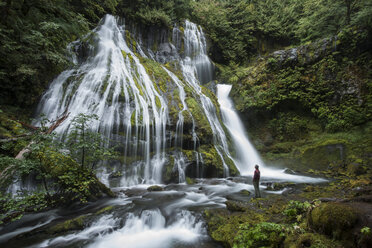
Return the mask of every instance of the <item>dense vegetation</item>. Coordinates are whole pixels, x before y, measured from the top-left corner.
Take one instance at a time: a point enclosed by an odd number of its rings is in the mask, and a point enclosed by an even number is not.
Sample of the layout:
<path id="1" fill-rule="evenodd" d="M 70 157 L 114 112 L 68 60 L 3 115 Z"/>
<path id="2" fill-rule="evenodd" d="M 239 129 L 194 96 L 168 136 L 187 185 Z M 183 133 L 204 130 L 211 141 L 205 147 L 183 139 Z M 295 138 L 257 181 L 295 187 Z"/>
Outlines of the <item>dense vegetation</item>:
<path id="1" fill-rule="evenodd" d="M 266 162 L 286 165 L 294 170 L 336 178 L 337 182 L 326 187 L 303 188 L 301 194 L 293 196 L 299 202 L 273 198 L 262 204 L 254 201 L 251 206 L 244 206 L 237 211 L 235 203 L 226 204 L 231 212 L 206 212 L 211 237 L 229 247 L 285 246 L 292 247 L 333 247 L 343 245 L 368 245 L 372 238 L 369 227 L 358 226 L 358 233 L 351 237 L 342 235 L 354 228 L 355 214 L 347 205 L 323 204 L 311 200 L 321 197 L 333 197 L 346 198 L 351 201 L 371 184 L 372 141 L 369 137 L 372 130 L 372 55 L 371 51 L 372 23 L 372 4 L 370 0 L 151 0 L 26 0 L 1 0 L 0 8 L 0 138 L 16 140 L 1 143 L 0 155 L 0 176 L 7 167 L 15 167 L 20 177 L 34 173 L 40 187 L 37 193 L 30 195 L 25 192 L 17 198 L 0 193 L 0 222 L 8 222 L 21 217 L 24 212 L 41 210 L 73 201 L 85 202 L 105 193 L 112 194 L 94 176 L 94 167 L 100 160 L 109 159 L 116 154 L 112 150 L 100 147 L 104 140 L 98 135 L 89 131 L 90 116 L 79 116 L 74 121 L 75 129 L 63 144 L 56 142 L 55 136 L 42 134 L 43 128 L 32 134 L 19 119 L 27 123 L 42 93 L 53 78 L 71 65 L 66 46 L 71 42 L 85 37 L 106 13 L 115 14 L 136 25 L 169 29 L 186 18 L 200 24 L 208 37 L 210 55 L 216 64 L 218 81 L 233 84 L 233 98 L 258 149 L 263 155 Z M 29 143 L 32 151 L 25 160 L 13 159 Z M 151 76 L 157 77 L 152 60 L 143 59 Z M 345 214 L 345 220 L 334 215 L 334 220 L 318 216 L 330 216 L 333 210 Z M 204 161 L 211 164 L 218 163 L 213 152 Z M 135 42 L 128 32 L 127 42 L 135 49 Z M 187 101 L 191 110 L 197 103 L 190 97 Z M 171 110 L 171 114 L 178 114 L 178 109 Z M 332 225 L 341 227 L 333 230 Z M 10 183 L 10 178 L 4 184 Z"/>
<path id="2" fill-rule="evenodd" d="M 58 137 L 53 133 L 49 134 L 45 133 L 47 126 L 50 122 L 43 119 L 41 128 L 30 134 L 16 121 L 9 120 L 7 116 L 1 110 L 0 115 L 0 120 L 3 128 L 2 135 L 9 136 L 19 135 L 20 139 L 17 143 L 8 142 L 0 148 L 3 153 L 10 153 L 19 151 L 22 146 L 26 147 L 30 150 L 24 156 L 27 158 L 21 159 L 0 155 L 0 185 L 3 190 L 14 180 L 33 180 L 38 187 L 33 195 L 28 192 L 18 192 L 19 196 L 15 197 L 0 190 L 0 224 L 15 220 L 21 217 L 24 212 L 29 212 L 42 210 L 59 205 L 64 205 L 75 201 L 84 202 L 95 199 L 104 195 L 113 196 L 113 193 L 101 183 L 98 180 L 94 174 L 94 166 L 101 161 L 107 160 L 115 156 L 114 150 L 101 145 L 106 142 L 99 134 L 91 131 L 90 122 L 96 116 L 90 116 L 82 114 L 74 118 L 72 122 L 73 130 L 68 136 L 65 143 L 58 141 Z"/>
<path id="3" fill-rule="evenodd" d="M 174 22 L 189 18 L 202 25 L 212 41 L 211 52 L 214 61 L 226 64 L 243 64 L 252 59 L 252 55 L 265 53 L 279 46 L 294 44 L 336 34 L 344 27 L 348 25 L 356 25 L 362 28 L 371 28 L 371 2 L 367 0 L 340 0 L 336 1 L 324 0 L 289 0 L 283 1 L 267 0 L 263 1 L 253 0 L 208 0 L 192 1 L 188 0 L 156 1 L 141 0 L 131 1 L 122 0 L 96 1 L 81 0 L 77 1 L 61 0 L 48 1 L 42 0 L 23 1 L 19 0 L 2 0 L 0 6 L 2 17 L 0 23 L 1 46 L 0 55 L 1 104 L 13 104 L 33 107 L 51 79 L 69 65 L 65 48 L 68 43 L 86 34 L 90 28 L 94 26 L 105 13 L 114 13 L 148 26 L 157 25 L 172 26 Z"/>

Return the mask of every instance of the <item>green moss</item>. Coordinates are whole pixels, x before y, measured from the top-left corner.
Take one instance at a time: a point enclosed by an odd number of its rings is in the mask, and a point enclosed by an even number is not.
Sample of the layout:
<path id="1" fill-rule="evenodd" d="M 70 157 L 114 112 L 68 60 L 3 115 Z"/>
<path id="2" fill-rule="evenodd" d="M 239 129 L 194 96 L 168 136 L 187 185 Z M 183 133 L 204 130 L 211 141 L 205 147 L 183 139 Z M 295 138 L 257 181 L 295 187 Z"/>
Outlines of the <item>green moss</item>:
<path id="1" fill-rule="evenodd" d="M 54 234 L 57 233 L 66 232 L 76 230 L 81 230 L 84 228 L 85 224 L 84 222 L 88 215 L 83 215 L 76 218 L 69 220 L 65 221 L 54 226 L 48 229 L 48 233 Z"/>
<path id="2" fill-rule="evenodd" d="M 161 108 L 161 102 L 158 96 L 155 96 L 155 101 L 157 108 Z"/>
<path id="3" fill-rule="evenodd" d="M 234 239 L 234 247 L 239 248 L 272 247 L 281 247 L 286 235 L 285 226 L 279 224 L 268 222 L 262 222 L 255 225 L 245 224 L 240 225 L 239 231 Z"/>
<path id="4" fill-rule="evenodd" d="M 134 52 L 138 51 L 137 50 L 136 45 L 137 47 L 137 44 L 135 40 L 132 36 L 128 30 L 126 30 L 125 33 L 126 41 L 129 46 L 132 50 Z"/>
<path id="5" fill-rule="evenodd" d="M 169 161 L 165 166 L 164 169 L 163 177 L 163 181 L 167 183 L 170 182 L 172 182 L 174 178 L 173 179 L 174 175 L 173 176 L 174 162 L 175 164 L 174 157 L 172 156 L 170 156 Z"/>
<path id="6" fill-rule="evenodd" d="M 146 189 L 149 191 L 163 191 L 163 188 L 161 186 L 155 185 L 153 185 L 149 187 Z"/>
<path id="7" fill-rule="evenodd" d="M 127 57 L 127 53 L 123 50 L 121 50 L 123 57 L 126 58 Z"/>
<path id="8" fill-rule="evenodd" d="M 163 92 L 167 92 L 167 87 L 168 89 L 167 83 L 172 81 L 170 77 L 166 71 L 163 68 L 161 64 L 153 60 L 139 56 L 140 61 L 141 63 L 144 67 L 146 71 L 152 78 L 155 83 L 156 81 L 156 89 L 159 88 Z"/>
<path id="9" fill-rule="evenodd" d="M 284 247 L 291 248 L 309 247 L 312 248 L 326 248 L 343 247 L 343 246 L 340 242 L 333 240 L 330 239 L 323 235 L 315 233 L 309 233 L 299 234 L 295 233 L 295 234 L 290 235 L 285 239 L 284 243 Z"/>
<path id="10" fill-rule="evenodd" d="M 195 180 L 189 177 L 186 177 L 186 183 L 189 185 L 195 184 Z"/>
<path id="11" fill-rule="evenodd" d="M 106 91 L 109 83 L 110 75 L 111 74 L 107 74 L 104 79 L 102 85 L 101 89 L 100 90 L 100 95 L 103 95 L 105 91 Z"/>
<path id="12" fill-rule="evenodd" d="M 232 214 L 225 209 L 211 209 L 204 212 L 208 227 L 208 231 L 212 238 L 216 241 L 223 243 L 227 247 L 233 247 L 234 243 L 234 238 L 239 230 L 242 223 L 251 224 L 255 224 L 266 220 L 265 216 L 258 212 L 247 209 L 245 213 L 239 212 L 235 212 Z"/>
<path id="13" fill-rule="evenodd" d="M 207 145 L 202 145 L 199 147 L 199 151 L 201 155 L 203 158 L 204 165 L 208 171 L 206 176 L 209 177 L 213 176 L 214 177 L 222 177 L 224 174 L 224 169 L 222 161 L 220 156 L 216 150 L 216 148 L 211 144 Z"/>
<path id="14" fill-rule="evenodd" d="M 321 233 L 323 233 L 337 239 L 347 239 L 350 235 L 350 230 L 355 224 L 357 220 L 357 216 L 352 208 L 343 204 L 337 203 L 323 203 L 318 207 L 312 210 L 308 217 L 308 222 L 309 226 Z"/>
<path id="15" fill-rule="evenodd" d="M 108 206 L 106 207 L 105 207 L 96 212 L 96 215 L 100 215 L 104 213 L 112 211 L 114 208 L 114 206 Z"/>
<path id="16" fill-rule="evenodd" d="M 143 90 L 141 86 L 138 82 L 137 77 L 133 77 L 133 79 L 137 89 L 139 90 L 139 94 L 142 96 L 144 96 Z"/>
<path id="17" fill-rule="evenodd" d="M 211 143 L 213 136 L 212 130 L 210 126 L 209 122 L 204 113 L 200 105 L 195 99 L 196 98 L 189 97 L 186 99 L 186 103 L 196 123 L 196 127 L 199 138 L 200 139 L 202 143 Z"/>

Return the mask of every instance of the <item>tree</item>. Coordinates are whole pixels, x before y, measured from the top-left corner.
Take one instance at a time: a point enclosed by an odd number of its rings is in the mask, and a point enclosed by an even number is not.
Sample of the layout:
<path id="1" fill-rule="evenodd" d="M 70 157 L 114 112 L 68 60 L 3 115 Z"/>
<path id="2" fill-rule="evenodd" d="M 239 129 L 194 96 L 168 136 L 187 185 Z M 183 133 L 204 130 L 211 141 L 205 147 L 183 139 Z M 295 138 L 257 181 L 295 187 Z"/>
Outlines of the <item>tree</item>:
<path id="1" fill-rule="evenodd" d="M 358 0 L 343 0 L 347 10 L 346 11 L 346 21 L 347 25 L 350 25 L 351 17 L 351 15 L 355 8 L 357 3 L 360 1 Z"/>
<path id="2" fill-rule="evenodd" d="M 90 115 L 82 114 L 82 113 L 73 118 L 71 123 L 72 127 L 72 131 L 68 135 L 66 144 L 66 148 L 70 151 L 70 154 L 81 166 L 82 169 L 89 165 L 92 170 L 98 161 L 108 160 L 115 157 L 116 155 L 113 148 L 109 148 L 108 140 L 105 140 L 100 133 L 93 131 L 91 125 L 93 120 L 98 120 L 98 116 L 94 114 Z"/>

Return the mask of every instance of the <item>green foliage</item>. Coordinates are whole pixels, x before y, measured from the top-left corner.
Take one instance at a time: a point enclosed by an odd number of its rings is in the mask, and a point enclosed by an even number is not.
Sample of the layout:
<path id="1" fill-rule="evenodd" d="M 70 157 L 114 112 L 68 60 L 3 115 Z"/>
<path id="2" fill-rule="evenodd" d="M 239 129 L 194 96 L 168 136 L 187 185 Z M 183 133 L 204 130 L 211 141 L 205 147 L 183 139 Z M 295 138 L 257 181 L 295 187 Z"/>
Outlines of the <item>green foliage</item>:
<path id="1" fill-rule="evenodd" d="M 234 248 L 267 247 L 280 247 L 285 238 L 286 234 L 286 230 L 284 226 L 279 224 L 267 222 L 261 222 L 261 223 L 254 225 L 241 224 L 239 230 L 234 240 Z"/>
<path id="2" fill-rule="evenodd" d="M 366 226 L 367 227 L 363 227 L 360 231 L 363 235 L 367 235 L 371 234 L 371 229 L 370 228 Z"/>
<path id="3" fill-rule="evenodd" d="M 296 140 L 303 137 L 308 131 L 308 121 L 304 118 L 299 115 L 292 112 L 287 113 L 279 113 L 277 118 L 274 118 L 269 121 L 269 127 L 276 138 L 281 141 L 285 140 Z"/>
<path id="4" fill-rule="evenodd" d="M 26 211 L 39 211 L 44 210 L 49 207 L 54 203 L 47 199 L 47 194 L 44 192 L 39 192 L 31 194 L 24 192 L 15 198 L 9 194 L 4 194 L 0 192 L 0 225 L 6 222 L 14 221 L 20 219 Z"/>
<path id="5" fill-rule="evenodd" d="M 101 161 L 110 159 L 116 156 L 114 149 L 108 147 L 108 141 L 103 138 L 102 135 L 96 132 L 92 131 L 91 123 L 94 119 L 97 120 L 98 116 L 93 114 L 93 115 L 80 114 L 73 118 L 71 123 L 72 129 L 68 135 L 66 143 L 66 147 L 70 152 L 70 156 L 75 159 L 76 162 L 80 163 L 80 164 L 83 169 L 86 165 L 93 169 L 96 164 Z"/>
<path id="6" fill-rule="evenodd" d="M 283 213 L 286 216 L 291 220 L 295 220 L 300 221 L 303 217 L 303 215 L 307 213 L 307 211 L 313 206 L 308 202 L 307 201 L 303 202 L 290 200 Z"/>
<path id="7" fill-rule="evenodd" d="M 0 218 L 0 221 L 9 222 L 21 217 L 25 211 L 38 211 L 43 209 L 48 206 L 53 206 L 56 204 L 64 204 L 76 201 L 84 203 L 101 195 L 104 193 L 111 196 L 112 192 L 99 182 L 93 173 L 92 169 L 95 164 L 100 161 L 111 158 L 115 155 L 112 148 L 108 148 L 103 146 L 104 141 L 100 135 L 91 131 L 90 123 L 95 116 L 91 116 L 80 114 L 72 122 L 73 130 L 68 137 L 68 142 L 64 143 L 60 142 L 56 134 L 45 134 L 49 121 L 43 117 L 41 121 L 41 127 L 31 136 L 29 146 L 30 152 L 25 159 L 16 159 L 12 157 L 4 156 L 0 156 L 0 171 L 6 171 L 6 176 L 2 175 L 2 189 L 6 189 L 13 179 L 22 180 L 31 176 L 35 181 L 40 192 L 18 192 L 17 196 L 2 195 L 0 201 L 3 206 Z"/>
<path id="8" fill-rule="evenodd" d="M 45 89 L 48 82 L 58 73 L 65 68 L 69 63 L 65 55 L 66 44 L 88 30 L 88 24 L 85 18 L 74 12 L 70 6 L 66 5 L 66 1 L 52 1 L 34 0 L 32 1 L 7 1 L 6 5 L 2 7 L 3 16 L 0 20 L 0 35 L 1 39 L 0 60 L 0 80 L 3 82 L 0 87 L 1 97 L 1 101 L 4 103 L 20 104 L 24 106 L 34 103 Z"/>
<path id="9" fill-rule="evenodd" d="M 157 0 L 133 0 L 129 1 L 123 0 L 119 2 L 117 9 L 116 7 L 118 13 L 126 18 L 139 22 L 147 26 L 157 25 L 160 26 L 166 26 L 171 27 L 173 23 L 188 18 L 191 11 L 191 0 L 171 0 L 167 1 Z"/>
<path id="10" fill-rule="evenodd" d="M 356 26 L 370 29 L 372 8 L 370 2 L 366 0 L 343 1 L 343 0 L 334 1 L 330 0 L 287 0 L 283 1 L 269 0 L 253 0 L 249 1 L 235 0 L 222 1 L 216 0 L 201 0 L 192 3 L 193 9 L 193 18 L 204 27 L 207 33 L 213 42 L 212 53 L 214 60 L 220 63 L 229 64 L 233 62 L 241 64 L 249 60 L 252 55 L 265 53 L 273 49 L 277 45 L 284 45 L 297 44 L 301 41 L 308 41 L 317 39 L 331 35 L 335 35 L 351 23 Z"/>
<path id="11" fill-rule="evenodd" d="M 259 61 L 253 65 L 244 69 L 237 67 L 230 67 L 233 71 L 223 68 L 221 76 L 230 82 L 238 85 L 233 90 L 238 110 L 247 111 L 259 114 L 264 112 L 269 113 L 270 119 L 269 126 L 274 134 L 281 140 L 294 140 L 305 137 L 315 126 L 311 127 L 311 119 L 317 120 L 324 129 L 331 132 L 341 131 L 366 122 L 371 119 L 372 115 L 370 108 L 372 100 L 371 96 L 371 76 L 368 72 L 372 66 L 371 53 L 367 50 L 359 50 L 368 43 L 368 32 L 351 29 L 346 29 L 339 35 L 338 44 L 338 52 L 332 53 L 335 43 L 331 41 L 316 42 L 294 50 L 296 58 L 292 60 L 273 55 L 264 60 Z M 283 54 L 289 55 L 291 50 L 285 50 Z M 347 54 L 342 57 L 340 53 Z"/>

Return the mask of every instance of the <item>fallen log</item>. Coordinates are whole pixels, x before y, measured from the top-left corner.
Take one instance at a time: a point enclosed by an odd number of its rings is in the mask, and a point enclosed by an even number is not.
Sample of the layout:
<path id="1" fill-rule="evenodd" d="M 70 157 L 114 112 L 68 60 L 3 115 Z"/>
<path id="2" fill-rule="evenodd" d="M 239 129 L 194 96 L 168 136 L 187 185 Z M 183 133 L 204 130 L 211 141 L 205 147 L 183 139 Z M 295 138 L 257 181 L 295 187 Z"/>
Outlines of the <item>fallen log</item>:
<path id="1" fill-rule="evenodd" d="M 66 110 L 62 115 L 61 117 L 51 123 L 54 123 L 44 132 L 41 133 L 44 134 L 51 134 L 63 121 L 67 119 L 70 113 Z M 25 158 L 25 155 L 29 153 L 31 150 L 31 145 L 35 142 L 33 141 L 32 141 L 16 155 L 15 159 L 22 160 L 26 159 Z M 12 175 L 12 170 L 15 166 L 15 164 L 12 164 L 0 172 L 0 183 L 4 181 L 11 173 Z"/>

